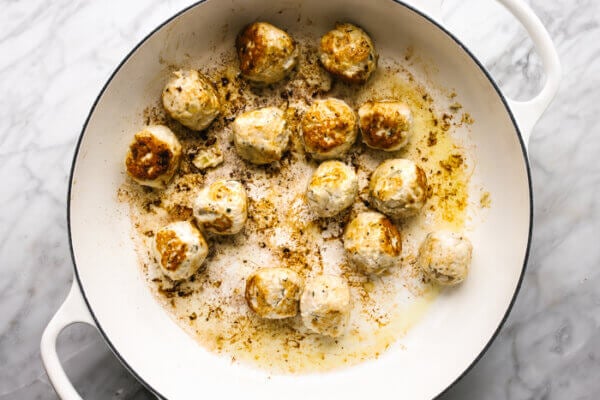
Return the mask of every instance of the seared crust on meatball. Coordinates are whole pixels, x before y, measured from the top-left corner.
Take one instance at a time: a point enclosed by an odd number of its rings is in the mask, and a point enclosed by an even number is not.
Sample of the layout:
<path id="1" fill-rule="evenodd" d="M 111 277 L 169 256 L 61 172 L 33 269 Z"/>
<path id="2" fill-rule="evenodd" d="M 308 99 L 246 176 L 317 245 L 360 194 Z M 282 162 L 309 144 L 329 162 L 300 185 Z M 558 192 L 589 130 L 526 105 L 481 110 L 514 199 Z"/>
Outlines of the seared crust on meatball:
<path id="1" fill-rule="evenodd" d="M 187 279 L 197 271 L 204 261 L 208 253 L 208 246 L 202 234 L 188 221 L 179 221 L 170 224 L 158 230 L 154 236 L 153 247 L 154 254 L 163 273 L 171 279 L 176 280 Z"/>
<path id="2" fill-rule="evenodd" d="M 239 182 L 232 180 L 218 180 L 201 190 L 195 200 L 194 205 L 194 216 L 198 224 L 208 231 L 218 234 L 224 235 L 237 234 L 244 226 L 247 219 L 247 205 L 248 201 L 245 189 Z"/>
<path id="3" fill-rule="evenodd" d="M 320 59 L 321 63 L 326 70 L 336 77 L 347 82 L 354 83 L 362 83 L 366 82 L 377 66 L 378 57 L 373 42 L 367 33 L 359 27 L 349 23 L 337 23 L 335 29 L 330 31 L 321 38 L 320 45 Z"/>
<path id="4" fill-rule="evenodd" d="M 298 274 L 291 269 L 278 267 L 276 268 L 263 268 L 250 275 L 246 281 L 245 296 L 247 303 L 251 310 L 263 318 L 274 319 L 281 319 L 295 316 L 298 312 L 299 302 L 302 286 L 302 280 Z"/>
<path id="5" fill-rule="evenodd" d="M 165 126 L 155 125 L 157 126 L 150 126 L 141 131 L 136 133 L 133 140 L 130 145 L 125 161 L 127 173 L 133 179 L 141 185 L 158 188 L 164 188 L 171 179 L 179 164 L 181 153 L 181 146 L 175 135 Z"/>
<path id="6" fill-rule="evenodd" d="M 416 215 L 423 207 L 427 199 L 427 179 L 424 171 L 411 160 L 403 159 L 388 159 L 379 165 L 371 176 L 369 188 L 371 201 L 374 207 L 381 212 L 393 218 L 404 218 Z"/>
<path id="7" fill-rule="evenodd" d="M 339 157 L 348 151 L 356 139 L 358 127 L 356 114 L 352 108 L 343 101 L 335 98 L 329 98 L 322 100 L 316 100 L 307 111 L 304 115 L 301 122 L 301 126 L 305 149 L 317 159 L 326 159 Z"/>
<path id="8" fill-rule="evenodd" d="M 236 38 L 236 47 L 242 74 L 252 84 L 265 85 L 274 83 L 286 78 L 296 65 L 298 60 L 298 53 L 295 42 L 288 33 L 266 22 L 256 22 L 246 26 Z"/>
<path id="9" fill-rule="evenodd" d="M 405 103 L 392 101 L 378 102 L 367 101 L 358 109 L 359 124 L 363 140 L 369 147 L 386 151 L 395 151 L 400 149 L 408 143 L 410 131 L 412 127 L 412 114 L 409 107 Z"/>
<path id="10" fill-rule="evenodd" d="M 174 154 L 167 144 L 144 132 L 136 133 L 134 142 L 130 146 L 130 152 L 126 160 L 127 170 L 132 177 L 144 180 L 152 180 L 168 171 L 174 158 Z"/>
<path id="11" fill-rule="evenodd" d="M 402 249 L 402 238 L 400 233 L 390 220 L 380 213 L 374 212 L 362 212 L 355 217 L 347 226 L 344 233 L 344 247 L 350 261 L 362 272 L 366 274 L 378 274 L 391 267 L 398 264 Z"/>

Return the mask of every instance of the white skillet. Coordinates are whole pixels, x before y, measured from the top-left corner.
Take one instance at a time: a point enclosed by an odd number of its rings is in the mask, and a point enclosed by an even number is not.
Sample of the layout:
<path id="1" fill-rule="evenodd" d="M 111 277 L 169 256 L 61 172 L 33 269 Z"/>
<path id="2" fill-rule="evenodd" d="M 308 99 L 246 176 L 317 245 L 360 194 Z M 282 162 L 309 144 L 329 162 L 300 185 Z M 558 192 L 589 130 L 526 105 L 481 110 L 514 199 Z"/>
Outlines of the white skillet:
<path id="1" fill-rule="evenodd" d="M 359 399 L 397 396 L 406 399 L 432 399 L 452 385 L 477 361 L 500 329 L 517 294 L 527 260 L 532 226 L 532 193 L 526 146 L 531 130 L 556 93 L 560 78 L 559 60 L 547 31 L 523 0 L 498 0 L 522 23 L 530 35 L 543 62 L 547 83 L 537 97 L 522 103 L 505 98 L 483 66 L 444 26 L 440 18 L 440 0 L 401 1 L 385 0 L 210 0 L 192 5 L 162 24 L 133 49 L 112 75 L 93 106 L 79 140 L 72 169 L 68 202 L 69 230 L 75 277 L 69 296 L 45 329 L 41 344 L 43 362 L 57 394 L 65 400 L 80 399 L 61 366 L 56 351 L 56 337 L 64 327 L 77 321 L 96 326 L 114 353 L 133 375 L 158 396 L 171 399 L 207 398 L 272 399 L 331 398 Z M 272 375 L 254 368 L 235 364 L 204 349 L 176 325 L 153 297 L 140 273 L 130 236 L 130 225 L 126 206 L 117 201 L 116 193 L 123 180 L 123 156 L 132 132 L 139 128 L 141 110 L 159 93 L 165 67 L 159 57 L 177 65 L 187 53 L 199 63 L 209 55 L 231 46 L 235 35 L 245 23 L 260 19 L 294 30 L 307 29 L 317 34 L 326 32 L 337 21 L 353 21 L 364 27 L 373 37 L 382 56 L 399 57 L 410 43 L 439 68 L 434 80 L 442 87 L 455 88 L 464 106 L 476 120 L 471 137 L 477 162 L 476 175 L 491 195 L 494 203 L 483 220 L 470 234 L 475 250 L 472 273 L 459 290 L 443 292 L 420 323 L 403 338 L 404 349 L 394 347 L 376 361 L 328 373 L 301 375 Z M 298 16 L 309 17 L 314 24 L 305 27 L 298 24 Z"/>

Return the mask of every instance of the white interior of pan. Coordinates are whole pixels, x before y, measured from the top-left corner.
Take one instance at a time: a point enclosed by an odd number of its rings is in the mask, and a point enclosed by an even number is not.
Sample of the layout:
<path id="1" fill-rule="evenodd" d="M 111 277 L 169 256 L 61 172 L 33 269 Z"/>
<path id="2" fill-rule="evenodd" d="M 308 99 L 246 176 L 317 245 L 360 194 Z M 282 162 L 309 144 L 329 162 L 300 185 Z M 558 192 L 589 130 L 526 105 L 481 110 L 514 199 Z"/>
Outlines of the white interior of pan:
<path id="1" fill-rule="evenodd" d="M 76 161 L 71 198 L 71 230 L 76 264 L 85 295 L 100 326 L 118 354 L 152 388 L 168 398 L 219 397 L 303 398 L 311 395 L 353 398 L 370 398 L 393 393 L 404 398 L 431 398 L 448 386 L 469 366 L 489 341 L 508 308 L 519 280 L 526 251 L 530 220 L 528 178 L 522 151 L 514 126 L 499 96 L 482 71 L 452 39 L 414 11 L 388 0 L 365 2 L 360 0 L 300 1 L 235 0 L 219 1 L 211 0 L 179 16 L 147 40 L 121 68 L 110 83 L 91 116 Z M 409 43 L 439 67 L 434 79 L 442 86 L 456 89 L 462 103 L 475 119 L 471 137 L 477 159 L 474 180 L 482 182 L 492 196 L 492 206 L 470 234 L 475 250 L 471 275 L 459 290 L 445 291 L 430 309 L 425 318 L 402 339 L 403 348 L 393 348 L 377 360 L 330 373 L 296 376 L 274 376 L 252 367 L 233 365 L 229 359 L 207 352 L 173 322 L 152 295 L 140 274 L 130 235 L 131 231 L 126 205 L 117 202 L 116 193 L 123 180 L 123 157 L 132 133 L 141 126 L 140 113 L 160 89 L 161 77 L 165 67 L 160 58 L 172 63 L 184 62 L 187 57 L 208 62 L 211 55 L 233 44 L 233 38 L 241 26 L 257 19 L 268 20 L 293 32 L 301 29 L 323 34 L 337 21 L 349 20 L 360 24 L 373 36 L 381 55 L 399 57 Z M 306 26 L 306 17 L 313 23 Z"/>

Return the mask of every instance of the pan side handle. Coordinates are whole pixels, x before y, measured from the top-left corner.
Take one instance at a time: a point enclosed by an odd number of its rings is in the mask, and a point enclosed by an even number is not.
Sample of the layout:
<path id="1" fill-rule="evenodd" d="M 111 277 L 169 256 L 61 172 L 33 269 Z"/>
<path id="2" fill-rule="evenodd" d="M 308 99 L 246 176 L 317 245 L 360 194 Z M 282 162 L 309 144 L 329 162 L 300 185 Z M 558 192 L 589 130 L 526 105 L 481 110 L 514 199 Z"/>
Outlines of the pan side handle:
<path id="1" fill-rule="evenodd" d="M 561 67 L 558 53 L 548 32 L 540 20 L 530 7 L 522 0 L 497 0 L 509 11 L 515 16 L 524 27 L 533 41 L 536 50 L 542 61 L 546 79 L 543 88 L 536 96 L 531 99 L 526 101 L 508 100 L 511 109 L 519 126 L 525 144 L 528 145 L 531 133 L 534 127 L 555 96 L 558 90 L 562 76 Z"/>
<path id="2" fill-rule="evenodd" d="M 522 0 L 496 0 L 504 6 L 523 26 L 532 40 L 536 50 L 542 60 L 545 76 L 545 82 L 543 88 L 536 96 L 529 100 L 523 101 L 508 99 L 508 103 L 518 124 L 524 142 L 527 147 L 531 133 L 534 127 L 557 93 L 562 76 L 561 67 L 558 53 L 548 32 L 540 20 L 530 7 Z M 443 0 L 419 0 L 416 5 L 424 12 L 434 19 L 441 22 Z"/>
<path id="3" fill-rule="evenodd" d="M 41 355 L 43 364 L 51 383 L 59 398 L 66 400 L 80 400 L 82 399 L 74 387 L 66 374 L 58 356 L 56 348 L 57 339 L 62 330 L 73 323 L 81 322 L 86 323 L 95 327 L 95 324 L 88 310 L 77 283 L 74 279 L 69 294 L 59 309 L 48 324 L 43 333 L 41 341 Z"/>

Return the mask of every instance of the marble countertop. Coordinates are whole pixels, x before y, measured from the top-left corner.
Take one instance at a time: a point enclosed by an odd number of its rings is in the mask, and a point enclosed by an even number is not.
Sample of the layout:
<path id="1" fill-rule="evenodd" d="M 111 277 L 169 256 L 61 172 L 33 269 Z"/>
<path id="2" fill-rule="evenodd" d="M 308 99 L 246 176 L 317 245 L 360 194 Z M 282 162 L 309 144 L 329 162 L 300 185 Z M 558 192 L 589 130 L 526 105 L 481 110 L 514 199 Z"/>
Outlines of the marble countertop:
<path id="1" fill-rule="evenodd" d="M 41 332 L 66 295 L 73 277 L 67 240 L 65 208 L 68 174 L 75 143 L 93 100 L 114 68 L 130 49 L 161 21 L 189 4 L 190 0 L 140 0 L 115 2 L 56 0 L 0 1 L 0 143 L 0 180 L 7 183 L 0 192 L 0 377 L 0 399 L 56 399 L 42 367 L 38 348 Z M 562 58 L 564 78 L 559 95 L 534 130 L 529 148 L 534 182 L 535 226 L 529 267 L 517 302 L 500 335 L 479 363 L 441 399 L 596 399 L 600 397 L 600 162 L 600 122 L 600 3 L 596 0 L 528 0 L 549 30 Z M 449 27 L 480 57 L 507 95 L 524 99 L 538 91 L 542 80 L 539 60 L 520 25 L 493 0 L 445 0 L 444 15 Z M 59 353 L 79 392 L 87 399 L 149 399 L 153 397 L 124 370 L 92 327 L 77 325 L 64 331 L 59 341 Z"/>

